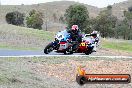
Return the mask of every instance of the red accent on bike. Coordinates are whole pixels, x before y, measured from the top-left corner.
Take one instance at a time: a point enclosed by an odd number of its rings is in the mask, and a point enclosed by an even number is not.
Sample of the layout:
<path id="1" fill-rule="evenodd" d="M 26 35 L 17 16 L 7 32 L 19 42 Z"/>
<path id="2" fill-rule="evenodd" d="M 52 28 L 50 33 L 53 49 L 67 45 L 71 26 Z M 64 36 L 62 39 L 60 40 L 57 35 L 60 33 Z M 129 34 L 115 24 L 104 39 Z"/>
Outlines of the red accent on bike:
<path id="1" fill-rule="evenodd" d="M 60 44 L 66 44 L 66 42 L 60 42 Z"/>
<path id="2" fill-rule="evenodd" d="M 86 42 L 82 42 L 79 47 L 78 49 L 78 53 L 79 51 L 81 53 L 86 51 L 87 49 Z"/>

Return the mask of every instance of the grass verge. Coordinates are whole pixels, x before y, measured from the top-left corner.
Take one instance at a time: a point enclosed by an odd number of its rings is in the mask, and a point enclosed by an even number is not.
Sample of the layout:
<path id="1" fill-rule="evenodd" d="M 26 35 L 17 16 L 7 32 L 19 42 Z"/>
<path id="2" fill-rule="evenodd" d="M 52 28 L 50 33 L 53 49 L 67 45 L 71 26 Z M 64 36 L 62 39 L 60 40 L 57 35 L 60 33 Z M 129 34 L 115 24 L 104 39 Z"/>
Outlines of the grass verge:
<path id="1" fill-rule="evenodd" d="M 21 27 L 7 24 L 3 24 L 1 25 L 0 26 L 0 48 L 12 49 L 23 50 L 36 50 L 41 49 L 47 44 L 54 39 L 54 33 L 52 32 L 41 30 L 29 28 Z"/>
<path id="2" fill-rule="evenodd" d="M 122 73 L 126 74 L 126 73 L 131 75 L 132 74 L 132 70 L 131 68 L 132 64 L 132 60 L 130 59 L 117 59 L 119 60 L 112 58 L 113 59 L 104 58 L 100 58 L 80 57 L 61 57 L 57 56 L 59 57 L 46 57 L 22 58 L 0 58 L 0 87 L 3 88 L 80 88 L 80 87 L 76 82 L 76 71 L 78 66 L 80 65 L 84 65 L 86 68 L 87 73 L 92 74 L 124 74 Z M 88 86 L 91 88 L 95 88 L 100 87 L 98 88 L 106 87 L 115 88 L 115 86 L 117 86 L 121 88 L 127 88 L 132 87 L 132 83 L 128 84 L 90 84 L 82 86 L 82 88 L 87 88 Z"/>
<path id="3" fill-rule="evenodd" d="M 123 51 L 132 52 L 132 42 L 130 41 L 124 40 L 122 41 L 114 39 L 113 40 L 109 40 L 105 39 L 106 40 L 102 40 L 101 43 L 103 48 L 107 48 L 116 50 Z"/>
<path id="4" fill-rule="evenodd" d="M 19 50 L 40 50 L 40 48 L 34 47 L 23 47 L 25 46 L 22 47 L 10 45 L 5 43 L 4 45 L 4 43 L 0 43 L 0 49 L 6 49 Z"/>

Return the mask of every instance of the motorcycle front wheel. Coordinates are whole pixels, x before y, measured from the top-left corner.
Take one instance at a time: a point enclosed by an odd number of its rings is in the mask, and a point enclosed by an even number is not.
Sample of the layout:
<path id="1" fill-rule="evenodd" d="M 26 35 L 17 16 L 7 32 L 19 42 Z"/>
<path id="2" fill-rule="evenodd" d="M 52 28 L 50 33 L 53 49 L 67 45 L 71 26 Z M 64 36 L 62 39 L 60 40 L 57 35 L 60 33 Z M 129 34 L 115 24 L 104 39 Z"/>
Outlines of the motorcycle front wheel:
<path id="1" fill-rule="evenodd" d="M 51 42 L 50 44 L 49 44 L 45 47 L 44 52 L 46 54 L 48 54 L 53 51 L 53 46 Z"/>

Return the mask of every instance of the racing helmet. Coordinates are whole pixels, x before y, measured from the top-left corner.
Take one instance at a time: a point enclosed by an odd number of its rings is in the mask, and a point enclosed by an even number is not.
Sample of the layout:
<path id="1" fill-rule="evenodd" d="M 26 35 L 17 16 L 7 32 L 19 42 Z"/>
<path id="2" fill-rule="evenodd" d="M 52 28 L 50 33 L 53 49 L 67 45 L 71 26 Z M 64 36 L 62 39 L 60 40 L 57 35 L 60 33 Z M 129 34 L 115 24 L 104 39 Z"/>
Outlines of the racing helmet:
<path id="1" fill-rule="evenodd" d="M 78 29 L 79 29 L 78 26 L 79 25 L 72 25 L 71 30 L 73 33 L 77 33 Z"/>
<path id="2" fill-rule="evenodd" d="M 97 31 L 93 31 L 91 34 L 92 37 L 96 38 L 97 36 L 98 31 L 97 33 Z"/>

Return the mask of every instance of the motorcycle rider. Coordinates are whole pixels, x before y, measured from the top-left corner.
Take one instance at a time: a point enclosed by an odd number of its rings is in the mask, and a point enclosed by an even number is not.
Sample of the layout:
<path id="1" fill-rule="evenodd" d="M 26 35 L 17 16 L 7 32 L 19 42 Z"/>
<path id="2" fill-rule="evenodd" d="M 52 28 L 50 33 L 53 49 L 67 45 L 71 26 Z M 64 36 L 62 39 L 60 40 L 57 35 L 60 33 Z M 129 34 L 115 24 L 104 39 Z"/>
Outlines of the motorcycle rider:
<path id="1" fill-rule="evenodd" d="M 94 42 L 93 41 L 94 46 L 93 51 L 97 52 L 96 51 L 96 47 L 98 46 L 99 39 L 99 35 L 97 31 L 93 31 L 90 35 L 91 35 L 91 39 L 92 38 Z"/>
<path id="2" fill-rule="evenodd" d="M 94 31 L 90 34 L 93 39 L 95 39 L 95 42 L 99 43 L 97 42 L 99 42 L 99 38 L 98 33 L 97 31 Z"/>
<path id="3" fill-rule="evenodd" d="M 73 46 L 72 44 L 72 49 L 73 51 L 76 50 L 79 45 L 82 41 L 82 37 L 81 32 L 79 29 L 78 25 L 72 25 L 71 29 L 67 31 L 69 32 L 67 33 L 71 33 L 70 34 L 72 42 Z"/>

